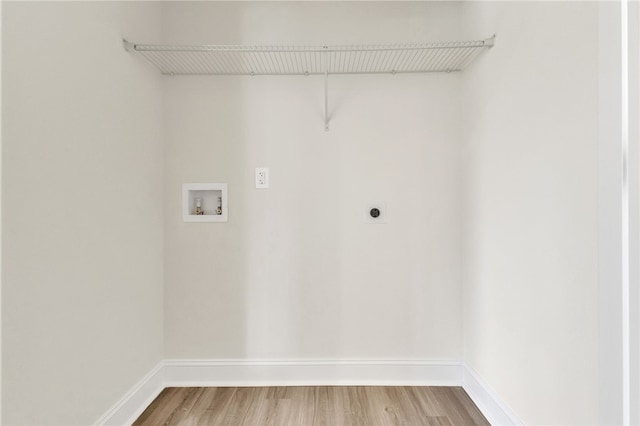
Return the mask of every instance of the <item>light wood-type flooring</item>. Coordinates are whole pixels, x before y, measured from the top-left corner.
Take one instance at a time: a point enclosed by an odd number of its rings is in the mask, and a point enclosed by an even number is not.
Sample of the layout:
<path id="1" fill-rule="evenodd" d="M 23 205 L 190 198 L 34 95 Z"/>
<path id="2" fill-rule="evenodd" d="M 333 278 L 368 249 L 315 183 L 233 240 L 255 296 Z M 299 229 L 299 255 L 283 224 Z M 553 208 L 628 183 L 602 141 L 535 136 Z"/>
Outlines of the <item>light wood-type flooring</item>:
<path id="1" fill-rule="evenodd" d="M 232 387 L 166 388 L 136 421 L 134 425 L 235 425 L 255 426 L 259 425 L 286 426 L 329 425 L 333 426 L 346 425 L 490 425 L 461 387 L 431 387 L 301 386 L 297 387 Z"/>

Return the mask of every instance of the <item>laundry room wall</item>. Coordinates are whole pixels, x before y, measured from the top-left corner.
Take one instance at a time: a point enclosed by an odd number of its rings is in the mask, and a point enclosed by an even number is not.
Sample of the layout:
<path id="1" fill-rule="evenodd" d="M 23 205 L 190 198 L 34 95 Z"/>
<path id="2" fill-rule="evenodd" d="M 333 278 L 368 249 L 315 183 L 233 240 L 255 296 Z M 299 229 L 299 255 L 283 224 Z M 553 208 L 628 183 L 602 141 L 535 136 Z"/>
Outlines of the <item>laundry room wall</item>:
<path id="1" fill-rule="evenodd" d="M 123 49 L 122 38 L 159 38 L 160 10 L 158 3 L 92 2 L 4 2 L 2 18 L 2 423 L 13 425 L 92 425 L 162 359 L 163 165 L 161 79 L 145 64 L 135 60 Z"/>
<path id="2" fill-rule="evenodd" d="M 463 97 L 465 193 L 464 212 L 464 360 L 525 424 L 598 424 L 598 116 L 598 2 L 468 2 L 463 5 L 464 27 L 470 33 L 493 31 L 497 34 L 495 46 L 465 71 Z"/>
<path id="3" fill-rule="evenodd" d="M 165 76 L 166 177 L 165 181 L 165 352 L 167 358 L 242 359 L 384 359 L 460 360 L 462 355 L 461 246 L 460 73 L 443 74 L 329 76 L 328 87 L 330 131 L 324 131 L 324 79 L 317 76 Z M 177 2 L 164 5 L 164 42 L 174 44 L 330 44 L 447 41 L 460 39 L 460 4 L 441 2 L 311 3 L 237 3 Z M 219 182 L 228 183 L 229 219 L 228 223 L 184 223 L 181 218 L 181 184 L 192 182 Z M 387 224 L 373 225 L 364 222 L 367 203 L 386 203 Z M 254 168 L 269 167 L 270 189 L 255 189 Z"/>

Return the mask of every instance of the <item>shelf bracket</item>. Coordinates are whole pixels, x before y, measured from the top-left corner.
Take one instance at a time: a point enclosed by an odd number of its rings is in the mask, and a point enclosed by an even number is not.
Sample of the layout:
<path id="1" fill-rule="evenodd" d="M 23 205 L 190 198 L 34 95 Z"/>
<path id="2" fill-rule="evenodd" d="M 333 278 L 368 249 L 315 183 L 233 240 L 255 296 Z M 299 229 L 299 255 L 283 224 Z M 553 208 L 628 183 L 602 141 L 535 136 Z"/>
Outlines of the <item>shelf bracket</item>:
<path id="1" fill-rule="evenodd" d="M 488 48 L 492 48 L 494 46 L 496 37 L 496 34 L 493 35 L 493 36 L 484 40 L 483 39 L 484 45 L 484 46 Z"/>
<path id="2" fill-rule="evenodd" d="M 328 102 L 328 72 L 329 71 L 325 70 L 325 98 L 324 113 L 325 131 L 329 131 L 329 127 Z"/>
<path id="3" fill-rule="evenodd" d="M 124 49 L 128 52 L 130 52 L 134 50 L 135 46 L 135 44 L 126 40 L 127 39 L 122 39 Z"/>

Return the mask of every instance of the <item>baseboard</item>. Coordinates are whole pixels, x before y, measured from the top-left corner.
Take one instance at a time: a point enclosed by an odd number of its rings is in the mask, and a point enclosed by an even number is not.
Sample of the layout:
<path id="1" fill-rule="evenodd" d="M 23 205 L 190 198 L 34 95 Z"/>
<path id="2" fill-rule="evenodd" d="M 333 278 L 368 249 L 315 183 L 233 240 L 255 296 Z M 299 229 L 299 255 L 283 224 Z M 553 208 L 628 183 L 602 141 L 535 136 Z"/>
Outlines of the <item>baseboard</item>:
<path id="1" fill-rule="evenodd" d="M 164 388 L 163 372 L 164 364 L 161 362 L 153 369 L 131 389 L 109 410 L 96 422 L 96 426 L 127 425 L 131 425 L 137 418 L 159 394 Z"/>
<path id="2" fill-rule="evenodd" d="M 462 386 L 487 419 L 493 425 L 519 425 L 523 424 L 481 378 L 469 367 L 457 361 L 389 360 L 248 360 L 236 359 L 214 360 L 173 359 L 161 362 L 95 423 L 99 426 L 130 425 L 166 387 L 225 386 L 283 386 L 338 385 L 401 386 Z"/>
<path id="3" fill-rule="evenodd" d="M 503 425 L 524 425 L 513 412 L 484 381 L 473 369 L 466 365 L 463 365 L 463 388 L 490 423 L 494 426 Z"/>
<path id="4" fill-rule="evenodd" d="M 390 360 L 231 360 L 166 360 L 164 364 L 164 374 L 165 386 L 292 386 L 315 385 L 363 385 L 462 386 L 462 366 L 460 362 L 454 361 Z"/>

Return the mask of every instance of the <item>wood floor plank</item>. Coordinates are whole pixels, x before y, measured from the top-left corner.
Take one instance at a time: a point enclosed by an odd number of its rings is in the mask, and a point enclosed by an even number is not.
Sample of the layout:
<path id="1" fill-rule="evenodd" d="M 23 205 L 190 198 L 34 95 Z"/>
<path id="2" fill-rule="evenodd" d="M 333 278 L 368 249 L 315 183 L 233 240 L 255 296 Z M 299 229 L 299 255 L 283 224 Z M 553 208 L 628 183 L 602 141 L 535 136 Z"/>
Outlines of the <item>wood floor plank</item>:
<path id="1" fill-rule="evenodd" d="M 135 426 L 159 425 L 174 426 L 317 426 L 371 426 L 378 425 L 419 426 L 490 425 L 462 388 L 458 387 L 419 387 L 331 386 L 327 387 L 301 386 L 297 387 L 185 388 L 166 388 L 135 422 Z"/>
<path id="2" fill-rule="evenodd" d="M 474 424 L 473 418 L 468 411 L 466 406 L 462 404 L 456 396 L 455 397 L 456 392 L 465 392 L 459 387 L 433 387 L 432 390 L 443 411 L 445 411 L 447 416 L 453 425 L 464 424 Z"/>
<path id="3" fill-rule="evenodd" d="M 478 408 L 473 402 L 467 393 L 461 388 L 457 388 L 453 390 L 455 397 L 460 403 L 464 408 L 465 412 L 470 416 L 475 424 L 479 424 L 481 422 L 486 420 L 485 418 Z"/>
<path id="4" fill-rule="evenodd" d="M 422 426 L 430 424 L 426 416 L 420 415 L 425 412 L 436 413 L 432 410 L 424 410 L 421 405 L 417 397 L 416 389 L 412 387 L 387 387 L 386 390 L 389 396 L 390 403 L 389 410 L 393 412 L 397 420 L 393 424 Z"/>

